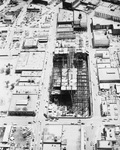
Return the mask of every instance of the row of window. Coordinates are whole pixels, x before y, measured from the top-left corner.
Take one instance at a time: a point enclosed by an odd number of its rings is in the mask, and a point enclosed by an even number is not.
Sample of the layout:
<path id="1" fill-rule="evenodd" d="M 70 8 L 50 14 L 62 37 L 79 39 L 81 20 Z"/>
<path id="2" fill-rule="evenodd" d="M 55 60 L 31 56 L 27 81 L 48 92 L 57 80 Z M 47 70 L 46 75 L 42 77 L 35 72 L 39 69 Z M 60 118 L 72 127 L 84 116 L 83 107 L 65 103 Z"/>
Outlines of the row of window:
<path id="1" fill-rule="evenodd" d="M 107 19 L 108 19 L 120 22 L 120 17 L 115 16 L 111 16 L 111 15 L 100 12 L 95 12 L 95 16 L 100 17 Z"/>

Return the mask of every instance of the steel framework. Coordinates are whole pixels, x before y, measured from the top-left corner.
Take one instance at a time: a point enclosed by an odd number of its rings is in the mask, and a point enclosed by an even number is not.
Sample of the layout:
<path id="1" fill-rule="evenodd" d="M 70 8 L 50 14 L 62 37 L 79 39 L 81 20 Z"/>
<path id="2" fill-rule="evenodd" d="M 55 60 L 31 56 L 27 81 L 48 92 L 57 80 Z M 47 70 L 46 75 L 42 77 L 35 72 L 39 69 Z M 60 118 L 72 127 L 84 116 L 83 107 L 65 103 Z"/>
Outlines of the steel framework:
<path id="1" fill-rule="evenodd" d="M 85 53 L 74 53 L 74 51 L 72 48 L 69 53 L 70 54 L 59 54 L 54 56 L 53 61 L 53 78 L 52 82 L 54 86 L 55 78 L 55 72 L 59 72 L 60 73 L 56 74 L 57 78 L 60 77 L 59 82 L 60 80 L 60 83 L 58 87 L 52 86 L 52 90 L 58 89 L 61 91 L 60 94 L 51 95 L 51 100 L 58 98 L 57 104 L 60 105 L 66 105 L 69 111 L 74 113 L 78 115 L 78 114 L 82 117 L 88 117 L 90 114 L 90 99 L 89 82 L 88 63 L 88 55 Z M 61 89 L 62 75 L 62 68 L 67 68 L 68 70 L 71 68 L 77 68 L 77 90 L 66 90 L 62 91 Z M 57 70 L 59 71 L 56 71 Z"/>

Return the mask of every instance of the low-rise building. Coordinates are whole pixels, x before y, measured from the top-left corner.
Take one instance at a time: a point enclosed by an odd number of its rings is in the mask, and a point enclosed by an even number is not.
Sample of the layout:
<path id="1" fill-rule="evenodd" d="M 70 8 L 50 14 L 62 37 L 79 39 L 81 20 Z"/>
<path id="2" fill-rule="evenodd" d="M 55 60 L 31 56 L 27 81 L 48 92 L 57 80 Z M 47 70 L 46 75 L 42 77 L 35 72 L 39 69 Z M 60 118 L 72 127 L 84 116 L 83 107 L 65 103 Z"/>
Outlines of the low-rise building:
<path id="1" fill-rule="evenodd" d="M 98 140 L 97 143 L 97 150 L 101 150 L 105 149 L 108 150 L 112 150 L 112 142 L 110 141 L 106 141 Z"/>
<path id="2" fill-rule="evenodd" d="M 107 106 L 107 102 L 106 101 L 102 101 L 101 104 L 101 115 L 103 116 L 107 116 L 108 110 Z"/>
<path id="3" fill-rule="evenodd" d="M 119 73 L 117 68 L 100 68 L 99 67 L 98 72 L 99 83 L 118 83 L 116 82 L 120 83 L 120 78 Z"/>
<path id="4" fill-rule="evenodd" d="M 45 150 L 49 149 L 53 148 L 51 149 L 65 150 L 69 149 L 70 150 L 77 150 L 77 148 L 81 149 L 83 144 L 85 143 L 82 143 L 82 140 L 85 140 L 80 138 L 83 138 L 83 136 L 80 130 L 82 128 L 78 125 L 46 125 L 44 130 L 43 139 L 43 145 L 42 149 Z M 74 134 L 74 136 L 70 136 L 72 135 Z"/>
<path id="5" fill-rule="evenodd" d="M 107 20 L 103 18 L 101 18 L 93 17 L 92 20 L 91 25 L 93 30 L 106 29 L 112 29 L 113 27 L 113 22 L 112 24 L 111 20 Z"/>
<path id="6" fill-rule="evenodd" d="M 76 28 L 77 26 L 77 28 L 86 30 L 87 28 L 87 17 L 86 13 L 82 12 L 83 11 L 78 11 L 74 10 L 73 13 L 73 20 L 74 28 Z"/>
<path id="7" fill-rule="evenodd" d="M 112 34 L 115 35 L 120 35 L 120 24 L 113 24 Z"/>
<path id="8" fill-rule="evenodd" d="M 29 126 L 12 126 L 12 127 L 9 137 L 9 144 L 11 149 L 17 149 L 21 150 L 26 149 L 32 149 L 32 139 L 34 138 L 33 135 L 33 131 L 31 127 Z"/>
<path id="9" fill-rule="evenodd" d="M 17 72 L 15 73 L 21 73 L 23 71 L 42 71 L 44 62 L 45 52 L 24 52 L 20 53 L 20 54 L 16 67 L 15 71 Z"/>
<path id="10" fill-rule="evenodd" d="M 30 95 L 37 95 L 38 93 L 38 86 L 15 86 L 14 90 L 13 91 L 13 95 L 27 94 Z"/>
<path id="11" fill-rule="evenodd" d="M 105 59 L 109 59 L 110 57 L 109 51 L 108 50 L 104 51 L 100 50 L 102 51 L 96 51 L 96 52 L 95 56 L 98 57 Z"/>
<path id="12" fill-rule="evenodd" d="M 27 40 L 26 38 L 23 44 L 23 48 L 25 49 L 28 48 L 26 49 L 31 48 L 37 48 L 38 46 L 38 39 L 32 38 L 28 38 Z"/>
<path id="13" fill-rule="evenodd" d="M 35 116 L 36 114 L 36 107 L 37 95 L 32 95 L 26 94 L 22 95 L 24 94 L 20 94 L 18 95 L 13 95 L 11 99 L 11 103 L 9 108 L 8 115 L 13 116 Z"/>
<path id="14" fill-rule="evenodd" d="M 64 9 L 59 9 L 58 18 L 58 24 L 64 24 L 62 23 L 67 24 L 71 24 L 73 21 L 73 11 L 68 10 Z"/>
<path id="15" fill-rule="evenodd" d="M 39 12 L 40 11 L 40 7 L 36 5 L 32 4 L 30 4 L 27 8 L 27 12 Z"/>
<path id="16" fill-rule="evenodd" d="M 110 3 L 103 2 L 102 4 L 95 9 L 95 14 L 93 14 L 97 17 L 104 18 L 110 20 L 117 21 L 115 22 L 120 22 L 120 14 L 119 16 L 120 12 L 119 7 L 116 5 L 117 6 L 112 8 L 108 6 L 112 4 Z"/>
<path id="17" fill-rule="evenodd" d="M 21 77 L 41 77 L 42 75 L 42 71 L 22 71 Z"/>
<path id="18" fill-rule="evenodd" d="M 105 47 L 109 47 L 110 43 L 110 41 L 107 35 L 105 35 L 105 33 L 100 31 L 96 31 L 96 33 L 94 30 L 93 35 L 93 46 L 94 48 Z"/>

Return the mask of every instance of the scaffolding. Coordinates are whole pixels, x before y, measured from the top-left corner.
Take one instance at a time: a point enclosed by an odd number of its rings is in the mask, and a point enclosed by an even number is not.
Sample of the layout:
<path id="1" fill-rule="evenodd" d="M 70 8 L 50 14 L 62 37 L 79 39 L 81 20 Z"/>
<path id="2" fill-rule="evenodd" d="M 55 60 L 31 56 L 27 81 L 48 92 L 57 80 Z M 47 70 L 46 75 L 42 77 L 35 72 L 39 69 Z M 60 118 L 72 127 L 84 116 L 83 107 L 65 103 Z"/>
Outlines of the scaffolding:
<path id="1" fill-rule="evenodd" d="M 53 84 L 52 89 L 53 90 L 60 90 L 59 94 L 57 94 L 51 95 L 51 100 L 52 102 L 56 102 L 59 105 L 66 105 L 68 109 L 68 111 L 76 114 L 80 116 L 81 117 L 88 117 L 90 114 L 90 100 L 89 81 L 89 77 L 87 59 L 88 61 L 88 55 L 85 53 L 79 53 L 75 54 L 73 49 L 71 49 L 70 51 L 69 49 L 69 54 L 57 55 L 54 56 L 53 61 L 53 83 L 55 83 L 55 79 L 58 80 L 58 85 L 60 86 L 53 86 L 56 84 Z M 74 73 L 76 69 L 76 89 L 72 88 L 67 88 L 63 89 L 62 86 L 63 79 L 67 80 L 66 81 L 66 88 L 67 86 L 71 80 L 70 75 L 72 69 Z M 64 75 L 63 74 L 64 71 Z M 62 77 L 64 76 L 64 78 Z"/>
<path id="2" fill-rule="evenodd" d="M 77 54 L 76 59 L 77 75 L 77 90 L 74 96 L 73 103 L 73 110 L 79 112 L 77 113 L 81 115 L 79 116 L 87 117 L 85 116 L 89 116 L 89 114 L 90 106 L 89 108 L 90 102 L 90 98 L 89 83 L 89 77 L 87 61 L 87 56 L 88 58 L 87 54 L 84 54 L 80 53 L 82 54 Z"/>

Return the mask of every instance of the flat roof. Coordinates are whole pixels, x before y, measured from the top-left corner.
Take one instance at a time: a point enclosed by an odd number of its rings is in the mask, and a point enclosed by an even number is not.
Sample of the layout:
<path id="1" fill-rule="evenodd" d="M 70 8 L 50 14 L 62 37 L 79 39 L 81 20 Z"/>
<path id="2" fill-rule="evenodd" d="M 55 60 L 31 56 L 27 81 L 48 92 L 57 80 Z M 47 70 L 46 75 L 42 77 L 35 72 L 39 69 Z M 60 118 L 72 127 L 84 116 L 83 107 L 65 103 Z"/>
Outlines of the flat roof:
<path id="1" fill-rule="evenodd" d="M 87 27 L 87 17 L 86 13 L 82 12 L 83 11 L 78 11 L 74 10 L 73 12 L 74 16 L 74 21 L 80 21 L 81 28 L 82 27 Z M 81 15 L 81 18 L 79 18 L 79 15 Z"/>
<path id="2" fill-rule="evenodd" d="M 113 25 L 113 29 L 120 29 L 120 23 L 109 20 L 107 20 L 103 18 L 99 18 L 94 16 L 92 19 L 93 21 L 93 26 L 98 25 Z"/>
<path id="3" fill-rule="evenodd" d="M 110 20 L 107 20 L 103 18 L 99 18 L 94 16 L 92 19 L 93 21 L 93 25 L 98 25 L 96 24 L 105 25 L 110 25 L 115 23 Z"/>
<path id="4" fill-rule="evenodd" d="M 18 149 L 24 149 L 27 145 L 28 149 L 30 149 L 32 141 L 33 135 L 33 130 L 31 126 L 14 126 L 13 125 L 12 130 L 10 134 L 10 139 L 12 140 L 9 140 L 10 146 L 13 142 L 13 139 L 15 144 L 11 147 Z"/>
<path id="5" fill-rule="evenodd" d="M 116 87 L 117 93 L 120 93 L 120 84 L 118 85 L 117 83 Z"/>
<path id="6" fill-rule="evenodd" d="M 104 40 L 109 38 L 107 38 L 107 35 L 105 35 L 105 31 L 104 30 L 97 30 L 97 31 L 93 31 L 93 35 L 96 40 L 102 40 L 102 39 Z M 104 39 L 103 38 L 104 38 Z"/>
<path id="7" fill-rule="evenodd" d="M 120 23 L 115 24 L 115 22 L 113 25 L 113 29 L 119 29 L 120 31 Z"/>
<path id="8" fill-rule="evenodd" d="M 0 127 L 0 144 L 3 140 L 3 139 L 6 127 Z"/>
<path id="9" fill-rule="evenodd" d="M 81 138 L 81 134 L 80 127 L 81 129 L 80 125 L 73 125 L 75 126 L 69 125 L 63 125 L 63 130 L 62 141 L 66 141 L 65 140 L 67 141 L 66 149 L 69 150 L 76 150 L 81 149 L 81 143 L 84 142 L 80 140 L 83 140 Z M 73 135 L 75 136 L 72 136 Z"/>
<path id="10" fill-rule="evenodd" d="M 102 64 L 97 64 L 97 68 L 110 68 L 112 66 L 109 64 L 104 64 L 106 63 Z"/>
<path id="11" fill-rule="evenodd" d="M 110 54 L 109 51 L 96 51 L 96 54 L 102 54 L 102 58 L 110 59 L 108 58 L 110 58 Z"/>
<path id="12" fill-rule="evenodd" d="M 109 5 L 111 5 L 111 3 L 103 2 L 103 3 L 101 3 L 102 5 L 100 5 L 95 9 L 95 12 L 99 12 L 104 14 L 107 14 L 114 17 L 119 17 L 120 18 L 120 15 L 119 15 L 120 14 L 120 7 L 118 7 L 118 5 L 116 5 L 116 7 L 117 9 L 109 7 Z M 114 10 L 112 11 L 112 10 Z M 115 5 L 114 6 L 115 6 Z M 117 7 L 118 7 L 118 8 Z"/>
<path id="13" fill-rule="evenodd" d="M 103 47 L 107 46 L 105 47 L 109 46 L 109 42 L 110 43 L 108 36 L 107 38 L 107 34 L 106 36 L 104 32 L 106 31 L 94 31 L 93 34 L 93 43 L 94 47 L 99 46 L 100 47 L 105 46 Z"/>
<path id="14" fill-rule="evenodd" d="M 61 148 L 60 144 L 43 144 L 43 150 L 61 150 Z"/>
<path id="15" fill-rule="evenodd" d="M 111 141 L 116 141 L 117 140 L 115 136 L 115 128 L 109 128 L 111 129 L 106 128 L 105 129 L 107 132 L 106 140 Z M 114 108 L 110 111 L 113 111 L 114 114 Z M 112 104 L 111 106 L 113 106 Z"/>
<path id="16" fill-rule="evenodd" d="M 112 142 L 110 141 L 106 141 L 108 140 L 104 141 L 102 140 L 100 141 L 99 139 L 98 144 L 99 148 L 112 148 Z"/>
<path id="17" fill-rule="evenodd" d="M 38 39 L 36 38 L 29 38 L 25 39 L 23 46 L 23 48 L 27 48 L 36 47 L 37 49 L 38 43 Z"/>
<path id="18" fill-rule="evenodd" d="M 21 76 L 24 77 L 22 76 L 27 77 L 25 76 L 29 77 L 33 77 L 31 76 L 36 77 L 41 77 L 42 75 L 42 71 L 22 71 L 22 72 Z"/>
<path id="19" fill-rule="evenodd" d="M 54 142 L 54 137 L 57 137 L 57 142 L 61 142 L 62 126 L 63 125 L 47 125 L 45 129 L 44 130 L 44 139 L 43 140 L 46 144 L 46 142 L 49 143 Z"/>
<path id="20" fill-rule="evenodd" d="M 20 77 L 19 82 L 20 83 L 21 82 L 25 83 L 29 83 L 31 86 L 31 84 L 34 85 L 39 85 L 40 81 L 41 78 L 39 77 Z"/>
<path id="21" fill-rule="evenodd" d="M 110 59 L 109 58 L 105 59 L 99 58 L 97 60 L 97 64 L 110 64 Z"/>
<path id="22" fill-rule="evenodd" d="M 101 102 L 102 106 L 102 110 L 104 114 L 105 112 L 105 115 L 108 111 L 107 106 L 107 102 L 106 101 L 103 101 Z"/>
<path id="23" fill-rule="evenodd" d="M 22 100 L 21 101 L 25 100 L 25 102 L 28 98 L 28 95 L 13 95 L 12 97 L 10 106 L 9 111 L 15 112 L 13 111 L 17 112 L 16 111 L 20 112 L 24 111 L 24 107 L 26 112 L 27 110 L 28 112 L 31 111 L 35 111 L 36 106 L 36 102 L 38 97 L 37 95 L 30 95 L 30 99 L 28 101 L 26 106 L 22 105 L 15 105 L 19 102 L 18 101 Z"/>
<path id="24" fill-rule="evenodd" d="M 14 90 L 13 91 L 14 96 L 16 94 L 20 95 L 21 94 L 31 94 L 29 95 L 33 94 L 37 94 L 38 92 L 38 86 L 15 86 Z"/>
<path id="25" fill-rule="evenodd" d="M 99 81 L 102 82 L 116 82 L 114 81 L 120 82 L 120 80 L 119 73 L 117 68 L 99 68 L 98 71 Z"/>
<path id="26" fill-rule="evenodd" d="M 100 89 L 108 89 L 109 91 L 110 87 L 110 84 L 108 83 L 100 83 Z"/>
<path id="27" fill-rule="evenodd" d="M 72 22 L 73 20 L 73 11 L 63 9 L 59 9 L 58 18 L 58 22 Z"/>
<path id="28" fill-rule="evenodd" d="M 109 51 L 109 49 L 107 48 L 99 48 L 95 49 L 97 51 L 95 52 L 102 51 Z"/>
<path id="29" fill-rule="evenodd" d="M 16 70 L 17 71 L 29 71 L 27 70 L 32 71 L 39 71 L 43 69 L 44 58 L 45 56 L 45 52 L 22 52 L 22 54 L 21 52 L 17 63 Z"/>
<path id="30" fill-rule="evenodd" d="M 67 148 L 65 149 L 74 150 L 72 149 L 77 150 L 78 148 L 81 149 L 81 133 L 80 129 L 81 129 L 80 125 L 58 125 L 52 124 L 50 125 L 46 125 L 45 129 L 44 130 L 44 134 L 43 145 L 45 145 L 45 149 L 46 147 L 46 141 L 47 143 L 50 147 L 51 149 L 51 144 L 53 141 L 54 143 L 52 144 L 56 144 L 56 142 L 54 142 L 54 138 L 55 137 L 57 137 L 57 141 L 59 142 L 58 145 L 60 144 L 61 143 L 64 149 L 65 146 Z M 59 146 L 57 146 L 55 149 L 57 148 L 58 150 L 59 148 Z M 43 146 L 43 150 L 44 150 L 44 146 Z M 75 135 L 73 136 L 70 135 Z"/>

